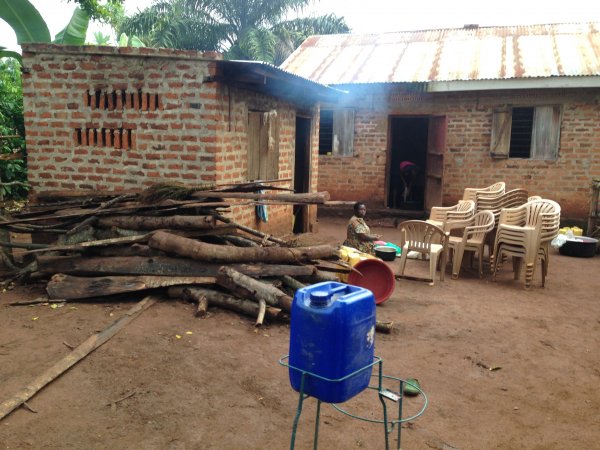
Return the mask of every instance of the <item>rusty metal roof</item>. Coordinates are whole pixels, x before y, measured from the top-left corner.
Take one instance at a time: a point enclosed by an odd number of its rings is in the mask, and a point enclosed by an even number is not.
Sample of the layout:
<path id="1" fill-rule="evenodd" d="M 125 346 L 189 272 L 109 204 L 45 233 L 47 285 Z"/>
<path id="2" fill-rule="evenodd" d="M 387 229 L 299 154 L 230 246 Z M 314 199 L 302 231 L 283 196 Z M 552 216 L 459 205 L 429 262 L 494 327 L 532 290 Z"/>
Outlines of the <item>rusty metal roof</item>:
<path id="1" fill-rule="evenodd" d="M 570 23 L 562 24 L 493 27 L 474 27 L 374 34 L 347 34 L 312 36 L 305 40 L 297 50 L 281 65 L 282 69 L 327 85 L 367 83 L 399 83 L 523 79 L 555 77 L 600 76 L 600 23 Z"/>

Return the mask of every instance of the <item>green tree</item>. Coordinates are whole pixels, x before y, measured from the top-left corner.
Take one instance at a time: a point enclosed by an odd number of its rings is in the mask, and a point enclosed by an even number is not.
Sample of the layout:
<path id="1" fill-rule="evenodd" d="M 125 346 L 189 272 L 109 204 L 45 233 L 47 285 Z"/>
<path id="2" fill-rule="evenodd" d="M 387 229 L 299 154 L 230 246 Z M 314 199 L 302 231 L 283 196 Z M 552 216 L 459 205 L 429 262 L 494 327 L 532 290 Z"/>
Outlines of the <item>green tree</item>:
<path id="1" fill-rule="evenodd" d="M 122 32 L 139 35 L 150 46 L 203 50 L 214 50 L 224 52 L 227 58 L 259 60 L 279 64 L 296 48 L 303 39 L 312 34 L 344 33 L 349 31 L 344 19 L 331 15 L 285 21 L 284 18 L 292 11 L 298 12 L 311 1 L 309 0 L 157 0 L 151 6 L 123 20 L 117 27 L 118 34 Z"/>
<path id="2" fill-rule="evenodd" d="M 0 182 L 4 184 L 0 185 L 0 199 L 7 195 L 13 198 L 19 198 L 25 196 L 27 191 L 23 184 L 16 184 L 9 185 L 5 183 L 19 182 L 24 184 L 27 180 L 25 162 L 23 156 L 25 150 L 23 104 L 20 63 L 12 58 L 2 58 L 0 62 Z"/>

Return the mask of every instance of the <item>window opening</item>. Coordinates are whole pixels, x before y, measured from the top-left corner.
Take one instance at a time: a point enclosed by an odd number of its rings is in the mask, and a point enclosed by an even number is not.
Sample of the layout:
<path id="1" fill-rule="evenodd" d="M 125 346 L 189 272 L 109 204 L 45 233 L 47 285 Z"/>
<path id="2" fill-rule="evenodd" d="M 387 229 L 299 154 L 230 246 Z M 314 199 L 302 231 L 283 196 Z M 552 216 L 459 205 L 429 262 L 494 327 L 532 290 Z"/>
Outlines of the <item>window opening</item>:
<path id="1" fill-rule="evenodd" d="M 509 155 L 510 158 L 531 158 L 531 147 L 534 118 L 534 107 L 519 107 L 512 110 L 512 122 L 510 142 Z"/>

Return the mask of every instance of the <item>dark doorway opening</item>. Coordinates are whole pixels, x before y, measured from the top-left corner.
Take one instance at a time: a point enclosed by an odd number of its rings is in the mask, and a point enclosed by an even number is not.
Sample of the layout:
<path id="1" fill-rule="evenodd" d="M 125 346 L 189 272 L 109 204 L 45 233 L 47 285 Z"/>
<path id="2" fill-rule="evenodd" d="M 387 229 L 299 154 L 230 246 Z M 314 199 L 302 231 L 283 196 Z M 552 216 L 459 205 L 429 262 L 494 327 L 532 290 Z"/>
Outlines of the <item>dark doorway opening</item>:
<path id="1" fill-rule="evenodd" d="M 425 198 L 425 174 L 427 159 L 429 117 L 391 117 L 390 122 L 390 149 L 387 206 L 390 208 L 410 210 L 423 210 Z M 410 161 L 414 166 L 405 163 Z"/>
<path id="2" fill-rule="evenodd" d="M 298 193 L 305 193 L 309 192 L 310 186 L 310 141 L 311 119 L 304 117 L 296 117 L 296 124 L 295 153 L 294 176 L 294 191 Z M 309 229 L 308 205 L 294 205 L 293 210 L 294 218 L 293 233 L 299 233 L 307 232 Z"/>

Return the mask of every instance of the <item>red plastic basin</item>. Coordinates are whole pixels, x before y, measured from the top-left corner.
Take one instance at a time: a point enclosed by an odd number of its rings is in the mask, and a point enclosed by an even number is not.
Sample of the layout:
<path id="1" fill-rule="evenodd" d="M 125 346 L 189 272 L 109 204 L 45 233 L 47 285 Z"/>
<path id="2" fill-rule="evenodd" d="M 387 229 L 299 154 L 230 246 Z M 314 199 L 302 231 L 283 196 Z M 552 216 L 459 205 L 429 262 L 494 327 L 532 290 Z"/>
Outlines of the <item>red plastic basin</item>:
<path id="1" fill-rule="evenodd" d="M 390 267 L 382 261 L 377 259 L 366 259 L 359 262 L 352 267 L 356 270 L 352 270 L 348 276 L 348 283 L 357 286 L 368 289 L 373 293 L 376 304 L 384 303 L 393 293 L 395 286 L 395 279 L 394 274 Z"/>

